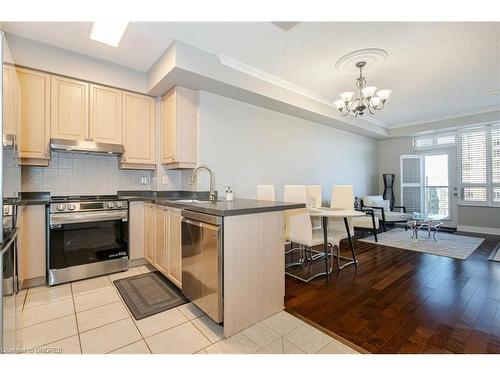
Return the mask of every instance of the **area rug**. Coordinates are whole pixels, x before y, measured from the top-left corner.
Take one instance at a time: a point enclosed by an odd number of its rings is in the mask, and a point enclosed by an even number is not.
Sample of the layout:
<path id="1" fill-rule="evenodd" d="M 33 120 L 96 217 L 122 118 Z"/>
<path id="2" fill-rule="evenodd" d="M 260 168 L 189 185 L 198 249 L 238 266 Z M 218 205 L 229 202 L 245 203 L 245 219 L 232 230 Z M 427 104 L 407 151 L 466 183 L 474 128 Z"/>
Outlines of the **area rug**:
<path id="1" fill-rule="evenodd" d="M 436 235 L 437 243 L 432 237 L 428 238 L 427 231 L 419 231 L 418 243 L 411 239 L 412 232 L 410 230 L 406 231 L 402 229 L 397 228 L 392 230 L 378 234 L 378 242 L 375 242 L 373 235 L 359 241 L 361 241 L 403 249 L 459 259 L 463 260 L 468 258 L 478 247 L 484 240 L 483 238 L 472 237 L 452 234 L 444 232 L 438 232 Z"/>
<path id="2" fill-rule="evenodd" d="M 170 309 L 188 302 L 188 300 L 181 294 L 180 290 L 159 272 L 148 273 L 117 280 L 114 283 L 129 309 L 136 320 L 143 319 L 150 316 Z"/>
<path id="3" fill-rule="evenodd" d="M 488 260 L 493 261 L 500 262 L 500 242 L 495 248 L 489 257 Z"/>

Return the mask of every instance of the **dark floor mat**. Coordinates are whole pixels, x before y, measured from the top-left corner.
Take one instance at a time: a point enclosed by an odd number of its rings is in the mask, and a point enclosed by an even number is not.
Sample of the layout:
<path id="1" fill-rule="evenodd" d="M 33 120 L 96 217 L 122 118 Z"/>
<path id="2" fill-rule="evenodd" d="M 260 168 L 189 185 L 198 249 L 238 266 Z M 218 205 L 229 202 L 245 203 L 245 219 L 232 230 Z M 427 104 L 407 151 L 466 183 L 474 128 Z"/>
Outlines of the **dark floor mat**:
<path id="1" fill-rule="evenodd" d="M 113 281 L 136 321 L 170 309 L 183 304 L 189 302 L 182 294 L 179 289 L 159 272 L 152 272 Z"/>

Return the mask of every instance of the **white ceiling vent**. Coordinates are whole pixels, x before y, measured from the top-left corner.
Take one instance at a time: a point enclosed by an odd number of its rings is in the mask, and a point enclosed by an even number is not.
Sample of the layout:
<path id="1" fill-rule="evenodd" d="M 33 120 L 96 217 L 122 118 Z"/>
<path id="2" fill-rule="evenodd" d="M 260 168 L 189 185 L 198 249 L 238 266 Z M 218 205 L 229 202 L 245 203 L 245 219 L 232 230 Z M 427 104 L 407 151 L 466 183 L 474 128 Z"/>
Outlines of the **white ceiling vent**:
<path id="1" fill-rule="evenodd" d="M 290 21 L 286 22 L 271 22 L 275 25 L 281 29 L 287 32 L 293 28 L 293 27 L 297 26 L 300 22 L 297 22 Z"/>

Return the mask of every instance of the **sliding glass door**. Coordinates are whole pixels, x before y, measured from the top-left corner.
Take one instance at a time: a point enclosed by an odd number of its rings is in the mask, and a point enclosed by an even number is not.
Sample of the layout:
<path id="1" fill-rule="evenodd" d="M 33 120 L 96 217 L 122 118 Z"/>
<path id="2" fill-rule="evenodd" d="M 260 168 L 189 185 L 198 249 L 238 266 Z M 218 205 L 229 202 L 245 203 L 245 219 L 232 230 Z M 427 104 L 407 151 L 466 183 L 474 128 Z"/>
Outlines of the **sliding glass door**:
<path id="1" fill-rule="evenodd" d="M 445 220 L 449 220 L 450 216 L 450 202 L 449 179 L 449 156 L 447 152 L 443 154 L 423 155 L 424 185 L 424 212 L 428 214 L 440 216 Z"/>

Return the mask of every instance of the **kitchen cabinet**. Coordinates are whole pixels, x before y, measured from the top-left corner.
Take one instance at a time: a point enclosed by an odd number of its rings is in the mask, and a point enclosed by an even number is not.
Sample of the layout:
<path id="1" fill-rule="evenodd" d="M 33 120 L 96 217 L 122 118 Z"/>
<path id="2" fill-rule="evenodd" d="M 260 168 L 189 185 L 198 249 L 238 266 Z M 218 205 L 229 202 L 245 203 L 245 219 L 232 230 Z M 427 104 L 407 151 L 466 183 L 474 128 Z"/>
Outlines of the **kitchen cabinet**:
<path id="1" fill-rule="evenodd" d="M 138 201 L 129 202 L 129 256 L 130 260 L 141 259 L 145 257 L 145 251 L 144 253 L 145 243 L 144 231 L 145 223 L 145 215 L 144 202 Z"/>
<path id="2" fill-rule="evenodd" d="M 44 205 L 31 205 L 29 206 L 21 206 L 18 210 L 18 271 L 20 281 L 24 287 L 42 285 L 45 283 L 46 273 L 46 213 Z"/>
<path id="3" fill-rule="evenodd" d="M 122 91 L 108 87 L 91 84 L 90 87 L 90 141 L 115 144 L 122 144 Z"/>
<path id="4" fill-rule="evenodd" d="M 144 208 L 144 257 L 150 264 L 154 265 L 155 261 L 155 256 L 156 248 L 155 250 L 156 236 L 156 213 L 155 204 L 151 203 L 145 203 Z"/>
<path id="5" fill-rule="evenodd" d="M 169 169 L 196 168 L 198 161 L 198 92 L 184 87 L 177 86 L 163 97 L 161 103 L 161 121 L 160 125 L 161 149 L 161 163 Z"/>
<path id="6" fill-rule="evenodd" d="M 88 83 L 72 79 L 53 75 L 51 78 L 51 138 L 75 140 L 90 140 L 89 125 L 89 85 Z"/>
<path id="7" fill-rule="evenodd" d="M 182 274 L 181 263 L 182 259 L 181 236 L 181 224 L 182 218 L 180 209 L 172 208 L 168 208 L 169 217 L 168 224 L 168 239 L 167 262 L 167 277 L 176 285 L 180 288 L 182 287 Z"/>
<path id="8" fill-rule="evenodd" d="M 2 75 L 3 73 L 3 132 L 4 138 L 12 136 L 12 137 L 16 136 L 17 132 L 16 110 L 17 106 L 16 81 L 15 70 L 12 65 L 4 65 Z"/>
<path id="9" fill-rule="evenodd" d="M 154 265 L 158 270 L 164 274 L 168 273 L 167 272 L 167 266 L 168 262 L 167 258 L 169 241 L 168 240 L 168 226 L 169 216 L 167 207 L 158 205 L 156 207 L 156 248 Z"/>
<path id="10" fill-rule="evenodd" d="M 155 109 L 156 103 L 154 98 L 129 92 L 123 92 L 123 137 L 125 152 L 122 156 L 120 162 L 120 167 L 126 169 L 156 169 L 156 164 Z"/>
<path id="11" fill-rule="evenodd" d="M 20 137 L 19 142 L 20 164 L 25 165 L 48 166 L 50 156 L 49 152 L 50 130 L 50 75 L 37 71 L 21 68 L 15 68 L 19 86 L 20 124 L 19 123 Z"/>
<path id="12" fill-rule="evenodd" d="M 144 204 L 144 257 L 147 261 L 177 286 L 181 289 L 182 283 L 182 274 L 181 263 L 182 259 L 181 250 L 181 222 L 182 218 L 180 209 L 149 203 Z M 134 210 L 134 206 L 130 204 L 130 216 L 132 220 L 135 215 Z M 134 253 L 138 259 L 140 255 L 131 247 L 131 260 Z M 132 222 L 131 224 L 131 232 L 137 228 Z M 131 233 L 131 246 L 133 239 L 135 235 Z"/>

